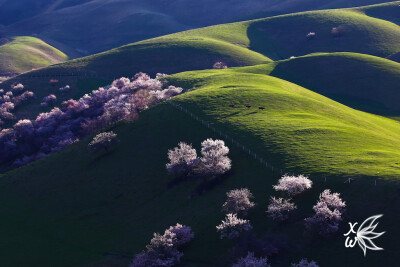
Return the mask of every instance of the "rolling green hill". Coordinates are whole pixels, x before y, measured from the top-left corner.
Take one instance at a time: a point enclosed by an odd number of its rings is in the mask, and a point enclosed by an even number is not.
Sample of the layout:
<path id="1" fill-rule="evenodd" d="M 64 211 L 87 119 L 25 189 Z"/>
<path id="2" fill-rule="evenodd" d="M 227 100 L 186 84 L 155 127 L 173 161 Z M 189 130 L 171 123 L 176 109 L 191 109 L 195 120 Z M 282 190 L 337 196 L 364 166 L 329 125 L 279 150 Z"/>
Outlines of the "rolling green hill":
<path id="1" fill-rule="evenodd" d="M 199 0 L 195 2 L 184 0 L 167 1 L 163 0 L 90 0 L 19 0 L 18 3 L 12 0 L 0 0 L 0 24 L 6 25 L 3 32 L 8 36 L 23 35 L 34 35 L 47 40 L 52 44 L 62 44 L 58 48 L 68 52 L 71 57 L 77 54 L 81 56 L 101 52 L 125 44 L 184 30 L 224 23 L 244 20 L 249 17 L 256 18 L 295 12 L 328 8 L 341 8 L 380 3 L 386 1 L 382 0 L 293 0 L 249 0 L 245 1 L 231 0 L 218 1 L 214 0 Z"/>
<path id="2" fill-rule="evenodd" d="M 367 16 L 357 9 L 318 11 L 298 13 L 257 20 L 220 25 L 173 34 L 128 45 L 99 54 L 59 65 L 48 70 L 61 72 L 70 71 L 84 71 L 95 72 L 101 75 L 109 75 L 124 74 L 138 70 L 154 74 L 156 65 L 161 72 L 174 73 L 187 70 L 209 68 L 216 59 L 226 60 L 230 66 L 254 64 L 265 61 L 269 58 L 276 60 L 288 58 L 292 56 L 300 56 L 316 52 L 354 52 L 368 54 L 383 57 L 387 57 L 400 51 L 400 45 L 397 41 L 400 37 L 400 26 L 387 21 Z M 315 38 L 310 39 L 305 36 L 310 32 L 316 32 Z M 331 34 L 334 27 L 338 29 L 338 34 Z M 260 54 L 265 55 L 264 59 Z"/>
<path id="3" fill-rule="evenodd" d="M 249 73 L 245 71 L 219 70 L 183 73 L 168 77 L 171 83 L 195 90 L 172 99 L 255 151 L 270 162 L 289 171 L 296 170 L 316 176 L 328 175 L 327 183 L 316 181 L 313 190 L 299 201 L 299 213 L 295 215 L 293 223 L 278 225 L 265 217 L 267 200 L 278 177 L 251 157 L 228 142 L 233 165 L 233 171 L 209 190 L 199 195 L 200 180 L 187 180 L 172 186 L 173 178 L 167 176 L 165 168 L 167 150 L 181 141 L 192 143 L 197 147 L 204 138 L 219 137 L 185 114 L 165 103 L 143 112 L 138 121 L 132 124 L 120 123 L 113 131 L 117 132 L 122 144 L 107 155 L 90 155 L 87 150 L 88 139 L 75 144 L 52 156 L 5 174 L 0 178 L 1 245 L 8 248 L 0 252 L 4 265 L 34 266 L 51 265 L 126 266 L 132 255 L 142 250 L 154 231 L 160 231 L 177 221 L 192 226 L 196 234 L 195 240 L 185 251 L 184 266 L 225 266 L 232 257 L 227 253 L 234 243 L 220 240 L 214 228 L 222 218 L 220 210 L 227 190 L 239 187 L 250 187 L 259 204 L 250 217 L 256 231 L 260 234 L 272 233 L 289 242 L 289 248 L 281 249 L 279 257 L 269 259 L 276 266 L 286 266 L 305 257 L 316 260 L 321 266 L 342 266 L 351 261 L 355 265 L 373 266 L 379 264 L 389 266 L 398 259 L 396 239 L 390 238 L 398 232 L 399 210 L 398 187 L 380 181 L 376 188 L 368 176 L 397 180 L 400 172 L 400 124 L 392 120 L 354 110 L 294 84 L 267 75 Z M 340 192 L 350 208 L 345 221 L 358 221 L 381 211 L 391 220 L 384 220 L 380 226 L 392 234 L 383 236 L 380 241 L 386 253 L 371 253 L 366 263 L 361 251 L 345 249 L 342 238 L 326 241 L 304 235 L 303 217 L 311 215 L 311 209 L 318 195 L 326 187 Z M 343 183 L 344 176 L 363 178 L 350 185 Z M 228 106 L 233 100 L 236 105 L 235 109 Z M 244 104 L 251 104 L 253 108 L 245 109 Z M 266 110 L 257 110 L 262 105 Z"/>
<path id="4" fill-rule="evenodd" d="M 4 40 L 2 44 L 0 42 L 0 76 L 9 76 L 33 70 L 34 69 L 42 68 L 50 65 L 66 61 L 68 58 L 65 54 L 39 39 L 32 37 L 21 36 L 12 38 L 9 40 Z"/>
<path id="5" fill-rule="evenodd" d="M 54 88 L 49 87 L 48 80 L 53 77 L 75 88 L 77 80 L 84 79 L 88 75 L 110 80 L 117 77 L 128 76 L 140 71 L 155 75 L 158 71 L 170 74 L 191 70 L 210 69 L 216 61 L 223 61 L 231 67 L 262 64 L 283 58 L 317 52 L 330 52 L 341 51 L 356 52 L 385 57 L 398 53 L 400 49 L 400 26 L 391 22 L 367 16 L 359 9 L 334 10 L 306 12 L 248 21 L 214 26 L 172 34 L 127 45 L 105 52 L 55 65 L 23 75 L 5 82 L 2 87 L 6 87 L 15 82 L 22 82 L 37 94 L 39 100 L 50 93 L 54 93 Z M 297 83 L 358 109 L 389 116 L 397 116 L 398 109 L 395 100 L 398 94 L 396 88 L 398 66 L 390 61 L 361 55 L 336 56 L 303 57 L 288 61 L 280 61 L 272 75 Z M 17 114 L 27 114 L 34 117 L 37 113 L 31 111 L 32 105 L 28 105 L 25 109 L 17 110 Z M 346 90 L 353 85 L 368 91 L 368 95 L 353 94 L 356 90 Z M 331 75 L 335 72 L 340 72 L 347 79 L 336 79 Z M 315 38 L 309 39 L 305 36 L 310 32 L 316 32 Z M 332 35 L 332 30 L 335 26 L 339 31 L 340 35 Z M 313 67 L 314 62 L 323 68 L 317 69 Z M 61 99 L 73 96 L 66 94 L 59 97 Z M 74 97 L 79 97 L 79 92 L 75 90 Z M 337 62 L 339 65 L 329 65 L 329 62 Z M 385 97 L 392 92 L 394 93 L 390 98 Z M 315 79 L 306 79 L 302 77 L 315 77 Z M 79 77 L 58 77 L 68 75 Z M 40 78 L 29 78 L 33 75 Z M 376 76 L 370 75 L 376 71 Z M 325 75 L 319 77 L 320 72 Z M 358 70 L 355 74 L 353 68 Z M 33 101 L 33 105 L 39 104 Z"/>
<path id="6" fill-rule="evenodd" d="M 373 56 L 351 53 L 319 53 L 309 55 L 257 66 L 235 69 L 234 67 L 231 71 L 247 72 L 271 75 L 297 84 L 351 107 L 372 113 L 388 116 L 398 116 L 400 113 L 400 108 L 398 104 L 400 100 L 400 64 L 389 60 Z"/>

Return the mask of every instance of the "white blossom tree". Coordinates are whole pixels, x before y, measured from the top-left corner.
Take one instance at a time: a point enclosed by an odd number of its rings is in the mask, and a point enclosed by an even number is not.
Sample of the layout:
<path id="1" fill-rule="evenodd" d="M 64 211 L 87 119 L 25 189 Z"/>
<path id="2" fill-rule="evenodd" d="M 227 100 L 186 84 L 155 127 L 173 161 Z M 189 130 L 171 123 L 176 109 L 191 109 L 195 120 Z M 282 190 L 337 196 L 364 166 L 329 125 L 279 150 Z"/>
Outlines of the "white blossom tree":
<path id="1" fill-rule="evenodd" d="M 252 229 L 252 227 L 249 220 L 242 219 L 238 218 L 236 214 L 227 214 L 225 220 L 223 220 L 221 224 L 217 226 L 216 225 L 217 231 L 218 232 L 220 232 L 220 238 L 223 239 L 225 238 L 232 239 L 239 237 L 240 233 L 243 232 L 248 231 Z"/>
<path id="2" fill-rule="evenodd" d="M 290 196 L 292 197 L 299 194 L 312 187 L 312 181 L 307 177 L 303 175 L 295 176 L 286 175 L 286 174 L 278 180 L 278 184 L 273 186 L 273 188 L 277 191 L 282 191 L 286 193 Z"/>
<path id="3" fill-rule="evenodd" d="M 198 162 L 197 153 L 195 149 L 190 145 L 183 142 L 180 142 L 177 147 L 168 151 L 168 157 L 170 162 L 165 165 L 167 169 L 169 174 L 187 175 L 191 172 L 193 168 Z"/>
<path id="4" fill-rule="evenodd" d="M 116 134 L 115 133 L 111 131 L 112 132 L 104 132 L 99 134 L 94 137 L 92 141 L 88 144 L 89 149 L 95 152 L 99 151 L 104 149 L 107 153 L 108 152 L 110 148 L 118 143 L 119 143 L 119 141 Z"/>
<path id="5" fill-rule="evenodd" d="M 248 210 L 254 207 L 255 203 L 250 200 L 254 198 L 252 194 L 249 189 L 245 188 L 240 188 L 242 189 L 237 189 L 227 192 L 227 199 L 225 203 L 223 204 L 222 209 L 227 213 L 232 213 L 237 214 L 242 216 L 246 216 L 248 212 Z"/>
<path id="6" fill-rule="evenodd" d="M 333 193 L 333 195 L 329 189 L 323 191 L 320 195 L 319 200 L 313 208 L 315 212 L 314 216 L 309 218 L 305 218 L 306 226 L 307 230 L 311 231 L 315 231 L 321 235 L 329 235 L 336 232 L 339 228 L 339 224 L 341 223 L 342 219 L 342 213 L 344 212 L 346 204 L 340 197 L 340 193 Z"/>
<path id="7" fill-rule="evenodd" d="M 279 198 L 271 197 L 267 212 L 268 213 L 270 218 L 277 221 L 283 221 L 288 219 L 290 213 L 297 208 L 295 204 L 293 203 L 288 199 Z"/>
<path id="8" fill-rule="evenodd" d="M 201 152 L 202 156 L 201 159 L 201 163 L 197 171 L 202 175 L 210 175 L 215 176 L 223 174 L 231 169 L 231 161 L 228 156 L 227 156 L 229 152 L 229 148 L 225 144 L 223 140 L 219 140 L 207 139 L 201 143 L 201 148 L 202 146 Z"/>
<path id="9" fill-rule="evenodd" d="M 147 251 L 144 251 L 138 254 L 134 259 L 130 267 L 155 267 L 166 266 L 164 267 L 174 266 L 179 263 L 180 259 L 184 254 L 178 250 L 184 244 L 188 243 L 194 236 L 193 232 L 192 232 L 190 227 L 182 225 L 178 223 L 176 226 L 171 226 L 169 229 L 165 230 L 164 234 L 154 233 L 149 245 L 146 246 Z"/>

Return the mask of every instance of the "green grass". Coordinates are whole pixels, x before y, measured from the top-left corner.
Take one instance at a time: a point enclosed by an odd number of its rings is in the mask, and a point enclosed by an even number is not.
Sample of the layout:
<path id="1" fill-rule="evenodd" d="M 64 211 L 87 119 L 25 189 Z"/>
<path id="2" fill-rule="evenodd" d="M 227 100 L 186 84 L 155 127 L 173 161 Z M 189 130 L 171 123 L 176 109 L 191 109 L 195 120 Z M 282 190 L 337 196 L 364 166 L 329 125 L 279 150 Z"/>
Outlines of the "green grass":
<path id="1" fill-rule="evenodd" d="M 304 55 L 316 52 L 355 52 L 384 57 L 389 56 L 400 51 L 400 45 L 397 41 L 400 37 L 400 27 L 392 22 L 368 16 L 359 9 L 339 9 L 335 10 L 304 12 L 262 19 L 219 25 L 172 34 L 128 45 L 99 54 L 72 61 L 46 69 L 41 73 L 74 72 L 81 71 L 92 72 L 109 76 L 126 74 L 138 71 L 147 72 L 151 74 L 158 72 L 175 73 L 190 70 L 197 70 L 210 68 L 216 60 L 226 61 L 227 65 L 234 66 L 252 65 L 275 60 Z M 332 27 L 344 26 L 344 34 L 338 38 L 334 38 L 331 33 Z M 306 34 L 312 31 L 317 33 L 316 37 L 311 40 L 306 39 Z"/>
<path id="2" fill-rule="evenodd" d="M 329 10 L 325 11 L 318 11 L 299 13 L 269 18 L 256 21 L 250 24 L 248 31 L 248 35 L 251 41 L 250 48 L 273 59 L 281 59 L 288 58 L 292 56 L 299 56 L 317 52 L 354 52 L 374 55 L 384 57 L 396 52 L 400 51 L 400 46 L 397 41 L 400 35 L 400 27 L 390 22 L 370 17 L 354 10 Z M 342 26 L 345 30 L 342 36 L 338 38 L 334 38 L 331 33 L 332 28 Z M 309 32 L 315 32 L 316 36 L 312 39 L 307 39 L 306 36 Z"/>
<path id="3" fill-rule="evenodd" d="M 189 88 L 194 87 L 198 89 L 175 99 L 198 114 L 202 114 L 209 120 L 217 121 L 226 127 L 226 131 L 239 140 L 243 138 L 264 158 L 270 158 L 277 166 L 281 166 L 290 171 L 295 170 L 306 173 L 326 173 L 332 175 L 370 176 L 385 177 L 391 179 L 396 179 L 400 171 L 400 145 L 399 140 L 400 124 L 396 121 L 373 115 L 355 110 L 294 84 L 272 77 L 258 74 L 240 73 L 240 68 L 234 72 L 230 69 L 223 71 L 214 71 L 192 72 L 174 75 L 169 78 L 173 83 Z M 229 108 L 230 102 L 235 102 L 239 107 Z M 253 105 L 249 111 L 243 106 L 247 104 Z M 266 107 L 263 111 L 257 110 L 259 106 Z M 273 155 L 269 155 L 268 151 L 273 151 Z M 247 136 L 252 135 L 251 141 Z"/>
<path id="4" fill-rule="evenodd" d="M 8 42 L 0 46 L 0 75 L 13 75 L 48 66 L 56 63 L 65 62 L 68 58 L 65 54 L 37 38 L 24 36 L 21 36 L 13 38 Z"/>
<path id="5" fill-rule="evenodd" d="M 263 65 L 255 66 L 244 68 L 232 69 L 233 72 L 247 72 L 263 74 L 274 76 L 294 83 L 335 100 L 341 103 L 356 109 L 387 116 L 398 116 L 400 113 L 400 108 L 398 104 L 400 100 L 400 64 L 386 59 L 367 55 L 351 53 L 318 53 Z"/>
<path id="6" fill-rule="evenodd" d="M 394 1 L 396 2 L 392 2 L 374 5 L 358 8 L 356 9 L 358 10 L 365 13 L 366 15 L 393 22 L 394 23 L 400 25 L 400 14 L 399 16 L 400 8 L 400 1 Z"/>
<path id="7" fill-rule="evenodd" d="M 277 166 L 285 164 L 287 170 L 295 169 L 316 175 L 323 172 L 329 176 L 326 184 L 317 179 L 313 190 L 298 199 L 299 210 L 289 224 L 277 225 L 266 217 L 265 211 L 272 188 L 278 177 L 240 149 L 228 143 L 233 166 L 231 173 L 204 194 L 188 199 L 200 184 L 200 180 L 190 179 L 170 188 L 173 178 L 167 176 L 165 168 L 167 150 L 181 141 L 191 143 L 198 149 L 201 141 L 207 138 L 221 138 L 187 115 L 166 104 L 161 104 L 142 113 L 138 121 L 132 124 L 120 124 L 113 129 L 118 135 L 122 143 L 108 155 L 90 155 L 87 150 L 88 138 L 49 157 L 3 175 L 0 180 L 1 245 L 8 248 L 0 251 L 3 266 L 67 266 L 93 263 L 96 267 L 107 262 L 106 266 L 126 266 L 132 255 L 141 251 L 149 241 L 154 231 L 161 231 L 178 221 L 193 227 L 197 237 L 185 250 L 182 266 L 226 266 L 232 257 L 227 253 L 234 243 L 220 240 L 214 228 L 223 217 L 220 208 L 225 198 L 225 191 L 239 187 L 249 187 L 256 197 L 257 208 L 249 215 L 257 234 L 278 234 L 289 241 L 290 249 L 281 250 L 279 256 L 269 259 L 276 266 L 286 266 L 305 257 L 316 260 L 322 266 L 342 266 L 350 262 L 357 266 L 393 265 L 398 259 L 396 239 L 390 238 L 398 232 L 399 210 L 398 185 L 379 181 L 377 188 L 367 176 L 376 176 L 396 180 L 400 171 L 398 161 L 400 150 L 398 138 L 400 125 L 394 121 L 354 110 L 293 84 L 265 75 L 246 73 L 233 73 L 228 70 L 183 73 L 170 77 L 171 82 L 197 89 L 173 99 L 252 149 Z M 303 219 L 312 214 L 312 207 L 319 193 L 326 188 L 340 192 L 350 208 L 344 221 L 359 221 L 378 213 L 386 214 L 379 227 L 389 233 L 380 239 L 380 245 L 385 248 L 384 253 L 370 253 L 365 260 L 360 249 L 346 250 L 343 238 L 319 239 L 304 235 Z M 350 185 L 344 184 L 339 176 L 345 174 L 363 177 Z M 227 106 L 234 100 L 240 107 L 232 109 Z M 254 106 L 250 111 L 242 107 L 247 102 Z M 268 108 L 260 113 L 256 108 L 259 104 Z"/>
<path id="8" fill-rule="evenodd" d="M 69 61 L 63 64 L 55 65 L 38 73 L 59 73 L 92 72 L 109 77 L 116 77 L 122 75 L 130 75 L 141 71 L 154 75 L 158 72 L 162 72 L 171 74 L 188 70 L 199 70 L 212 68 L 213 64 L 218 61 L 223 61 L 230 66 L 244 66 L 271 62 L 271 60 L 262 55 L 242 47 L 238 45 L 234 45 L 228 42 L 204 37 L 175 37 L 155 39 L 148 41 L 124 46 L 99 54 L 75 60 Z"/>

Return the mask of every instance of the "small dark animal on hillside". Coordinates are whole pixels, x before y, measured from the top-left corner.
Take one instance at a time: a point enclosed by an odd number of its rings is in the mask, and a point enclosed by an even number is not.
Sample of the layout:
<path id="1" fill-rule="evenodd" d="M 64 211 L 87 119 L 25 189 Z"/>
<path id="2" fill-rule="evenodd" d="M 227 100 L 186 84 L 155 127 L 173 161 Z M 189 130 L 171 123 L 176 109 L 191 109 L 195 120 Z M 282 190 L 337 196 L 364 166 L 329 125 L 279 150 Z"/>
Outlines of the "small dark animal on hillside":
<path id="1" fill-rule="evenodd" d="M 232 108 L 236 106 L 235 105 L 233 101 L 232 103 L 228 106 Z"/>
<path id="2" fill-rule="evenodd" d="M 247 108 L 251 108 L 251 105 L 247 104 L 246 107 Z"/>
<path id="3" fill-rule="evenodd" d="M 257 109 L 261 110 L 265 110 L 267 108 L 263 107 L 260 107 Z"/>

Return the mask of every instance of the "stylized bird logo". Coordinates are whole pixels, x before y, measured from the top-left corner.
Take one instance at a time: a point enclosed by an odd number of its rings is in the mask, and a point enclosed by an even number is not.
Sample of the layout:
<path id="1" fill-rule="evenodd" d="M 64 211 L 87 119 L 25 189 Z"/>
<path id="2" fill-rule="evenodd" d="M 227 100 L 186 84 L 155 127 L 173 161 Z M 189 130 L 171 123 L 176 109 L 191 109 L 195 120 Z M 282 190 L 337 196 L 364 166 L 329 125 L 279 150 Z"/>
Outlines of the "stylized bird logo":
<path id="1" fill-rule="evenodd" d="M 347 236 L 345 243 L 345 247 L 354 247 L 357 243 L 363 251 L 365 257 L 367 249 L 374 250 L 383 250 L 383 248 L 377 247 L 372 240 L 378 238 L 386 232 L 376 233 L 374 231 L 376 227 L 377 227 L 378 223 L 374 224 L 376 220 L 383 216 L 382 214 L 378 215 L 372 216 L 368 218 L 359 226 L 357 231 L 354 231 L 354 227 L 359 223 L 349 223 L 351 229 L 343 236 Z M 356 234 L 355 240 L 351 240 L 349 235 L 352 233 Z"/>

